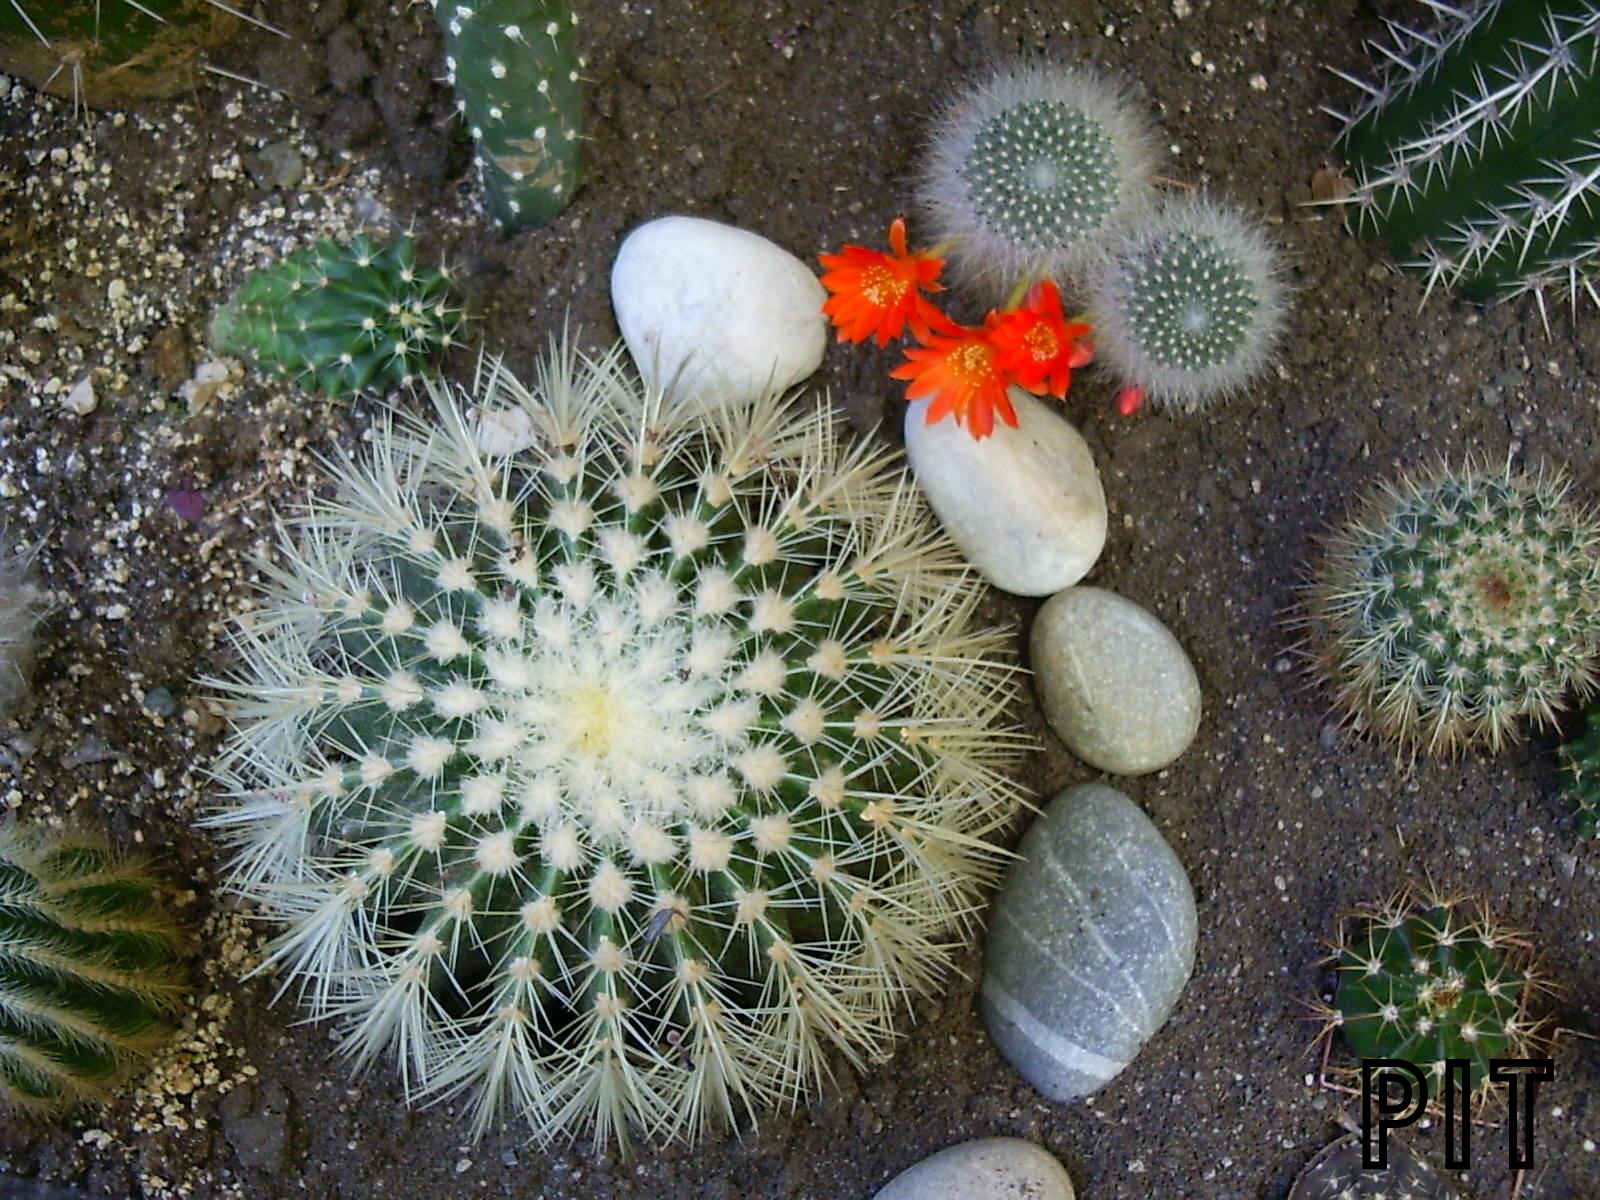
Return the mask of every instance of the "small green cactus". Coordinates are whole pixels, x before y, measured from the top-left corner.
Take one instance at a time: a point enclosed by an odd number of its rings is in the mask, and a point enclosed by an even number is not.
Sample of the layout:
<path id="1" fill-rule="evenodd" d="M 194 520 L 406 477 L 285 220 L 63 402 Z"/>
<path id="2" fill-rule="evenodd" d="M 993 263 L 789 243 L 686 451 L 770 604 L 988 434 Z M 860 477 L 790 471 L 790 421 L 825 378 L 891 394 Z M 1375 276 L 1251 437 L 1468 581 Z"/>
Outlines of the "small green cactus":
<path id="1" fill-rule="evenodd" d="M 577 16 L 569 0 L 431 0 L 443 33 L 448 75 L 474 143 L 489 212 L 502 227 L 511 231 L 542 226 L 566 208 L 581 183 L 583 118 L 580 73 L 585 63 L 576 49 Z"/>
<path id="2" fill-rule="evenodd" d="M 1374 84 L 1346 77 L 1362 89 L 1365 100 L 1347 120 L 1341 139 L 1356 178 L 1354 225 L 1359 232 L 1383 240 L 1406 265 L 1427 273 L 1429 292 L 1441 282 L 1457 286 L 1470 300 L 1485 301 L 1530 291 L 1550 291 L 1576 300 L 1581 293 L 1600 303 L 1592 271 L 1600 246 L 1600 7 L 1591 0 L 1481 0 L 1458 4 L 1425 0 L 1442 19 L 1439 29 L 1421 32 L 1390 21 L 1393 45 L 1379 46 L 1384 70 Z"/>
<path id="3" fill-rule="evenodd" d="M 1281 335 L 1286 306 L 1274 249 L 1260 229 L 1241 216 L 1200 196 L 1171 199 L 1152 219 L 1140 222 L 1115 242 L 1092 275 L 1089 304 L 1098 360 L 1126 384 L 1140 387 L 1153 401 L 1189 411 L 1237 390 L 1268 368 Z"/>
<path id="4" fill-rule="evenodd" d="M 1587 838 L 1600 837 L 1600 709 L 1592 709 L 1584 715 L 1585 728 L 1582 733 L 1563 745 L 1560 752 L 1562 793 L 1575 805 L 1577 825 L 1580 836 Z"/>
<path id="5" fill-rule="evenodd" d="M 1493 751 L 1520 737 L 1525 719 L 1547 727 L 1569 700 L 1594 691 L 1600 641 L 1600 527 L 1593 513 L 1567 504 L 1562 477 L 1469 465 L 1459 470 L 1445 467 L 1383 487 L 1369 496 L 1362 510 L 1331 538 L 1309 595 L 1304 623 L 1310 628 L 1320 670 L 1334 687 L 1347 721 L 1408 751 L 1453 752 L 1485 745 Z"/>
<path id="6" fill-rule="evenodd" d="M 142 1058 L 169 1037 L 168 1019 L 176 1009 L 186 986 L 180 956 L 184 940 L 162 900 L 160 890 L 140 861 L 120 857 L 94 836 L 33 829 L 0 831 L 0 1104 L 22 1111 L 45 1112 L 105 1097 Z"/>
<path id="7" fill-rule="evenodd" d="M 1527 960 L 1524 940 L 1493 925 L 1484 912 L 1468 913 L 1463 903 L 1409 890 L 1391 900 L 1359 911 L 1343 932 L 1337 948 L 1338 985 L 1329 1022 L 1358 1059 L 1391 1058 L 1411 1062 L 1430 1077 L 1430 1094 L 1441 1099 L 1446 1059 L 1469 1061 L 1468 1096 L 1480 1103 L 1490 1091 L 1489 1062 L 1494 1058 L 1529 1057 L 1538 1043 L 1537 1024 L 1528 1016 L 1529 995 L 1541 985 Z"/>
<path id="8" fill-rule="evenodd" d="M 466 317 L 452 301 L 448 268 L 418 269 L 412 239 L 404 235 L 383 246 L 361 234 L 345 246 L 326 240 L 292 255 L 277 265 L 252 272 L 236 295 L 218 311 L 212 326 L 212 341 L 219 350 L 248 358 L 263 368 L 336 398 L 347 398 L 361 391 L 413 384 L 428 374 L 442 353 L 462 340 Z"/>

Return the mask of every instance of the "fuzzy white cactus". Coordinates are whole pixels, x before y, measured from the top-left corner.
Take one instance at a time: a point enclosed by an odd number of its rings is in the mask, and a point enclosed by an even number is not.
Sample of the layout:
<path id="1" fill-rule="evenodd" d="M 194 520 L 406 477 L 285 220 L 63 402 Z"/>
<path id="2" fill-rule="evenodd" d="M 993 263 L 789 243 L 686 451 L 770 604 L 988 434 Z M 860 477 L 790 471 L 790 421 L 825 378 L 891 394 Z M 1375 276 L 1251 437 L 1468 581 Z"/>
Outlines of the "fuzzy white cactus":
<path id="1" fill-rule="evenodd" d="M 37 649 L 37 628 L 44 609 L 45 596 L 35 580 L 30 552 L 16 553 L 10 545 L 0 539 L 0 714 L 8 713 L 28 694 L 29 682 Z"/>
<path id="2" fill-rule="evenodd" d="M 908 996 L 935 987 L 1001 857 L 984 839 L 1013 813 L 1020 794 L 1005 774 L 1025 740 L 1005 717 L 1016 691 L 1006 632 L 976 625 L 980 587 L 885 450 L 845 441 L 831 413 L 777 397 L 710 412 L 649 395 L 608 356 L 594 362 L 556 349 L 529 390 L 498 367 L 485 368 L 469 399 L 481 412 L 522 415 L 474 424 L 457 396 L 433 386 L 436 425 L 391 413 L 377 425 L 367 461 L 335 463 L 333 497 L 314 501 L 268 572 L 270 592 L 239 626 L 236 729 L 218 770 L 232 803 L 213 819 L 237 845 L 231 884 L 288 927 L 270 952 L 317 1016 L 342 1020 L 345 1052 L 363 1062 L 392 1053 L 410 1096 L 472 1096 L 479 1130 L 509 1105 L 527 1118 L 538 1141 L 591 1128 L 596 1144 L 683 1137 L 801 1100 L 826 1078 L 829 1046 L 857 1065 L 885 1055 Z M 536 444 L 511 455 L 494 453 L 513 424 Z"/>

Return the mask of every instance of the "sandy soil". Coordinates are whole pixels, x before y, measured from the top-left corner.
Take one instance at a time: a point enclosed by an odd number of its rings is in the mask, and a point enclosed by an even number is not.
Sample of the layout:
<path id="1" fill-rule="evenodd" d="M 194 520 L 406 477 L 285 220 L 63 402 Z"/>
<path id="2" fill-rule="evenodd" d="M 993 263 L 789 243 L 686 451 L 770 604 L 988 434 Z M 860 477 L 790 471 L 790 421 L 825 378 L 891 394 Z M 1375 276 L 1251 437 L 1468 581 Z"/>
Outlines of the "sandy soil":
<path id="1" fill-rule="evenodd" d="M 221 60 L 282 94 L 217 81 L 182 102 L 88 122 L 18 86 L 0 99 L 0 510 L 15 536 L 41 543 L 40 568 L 58 597 L 33 703 L 0 732 L 7 805 L 29 816 L 88 814 L 164 855 L 205 935 L 203 1000 L 181 1044 L 112 1109 L 44 1130 L 11 1122 L 0 1132 L 0 1170 L 74 1182 L 95 1195 L 224 1197 L 865 1198 L 897 1171 L 949 1142 L 996 1133 L 1030 1138 L 1056 1153 L 1091 1200 L 1282 1198 L 1297 1170 L 1333 1135 L 1348 1098 L 1318 1086 L 1312 1003 L 1329 985 L 1324 945 L 1342 911 L 1415 877 L 1491 898 L 1502 919 L 1529 930 L 1558 991 L 1543 1009 L 1561 1027 L 1600 1035 L 1600 870 L 1555 792 L 1551 739 L 1498 756 L 1398 769 L 1387 751 L 1342 739 L 1297 669 L 1283 619 L 1317 532 L 1362 486 L 1399 469 L 1467 453 L 1575 468 L 1579 497 L 1594 502 L 1600 321 L 1559 317 L 1548 337 L 1531 305 L 1480 311 L 1443 297 L 1419 312 L 1420 288 L 1303 202 L 1335 128 L 1318 107 L 1348 98 L 1324 64 L 1360 71 L 1380 15 L 1418 7 L 1361 0 L 1056 0 L 591 2 L 589 184 L 552 228 L 506 241 L 479 219 L 428 10 L 367 0 L 264 4 L 298 41 L 247 34 Z M 334 406 L 240 375 L 210 396 L 178 394 L 201 361 L 207 316 L 247 267 L 321 233 L 413 225 L 426 249 L 460 263 L 487 343 L 524 369 L 568 313 L 591 345 L 614 337 L 605 281 L 619 238 L 640 219 L 685 211 L 753 227 L 806 257 L 849 238 L 872 242 L 902 207 L 926 117 L 954 81 L 1001 54 L 1045 49 L 1123 71 L 1170 135 L 1169 177 L 1229 194 L 1276 225 L 1299 293 L 1282 368 L 1252 394 L 1200 417 L 1114 415 L 1110 384 L 1086 378 L 1068 400 L 1102 467 L 1113 535 L 1093 578 L 1157 611 L 1192 652 L 1208 705 L 1199 740 L 1171 771 L 1120 784 L 1150 812 L 1188 866 L 1201 907 L 1200 966 L 1172 1021 L 1129 1070 L 1085 1105 L 1046 1104 L 991 1049 L 973 1008 L 978 952 L 941 1002 L 924 1004 L 897 1057 L 794 1115 L 777 1115 L 743 1136 L 620 1162 L 578 1149 L 536 1152 L 513 1126 L 474 1144 L 453 1110 L 406 1111 L 385 1071 L 352 1082 L 325 1030 L 300 1026 L 269 980 L 236 983 L 260 936 L 212 890 L 218 855 L 191 820 L 206 801 L 204 766 L 223 728 L 197 679 L 229 668 L 218 633 L 243 596 L 271 511 L 316 479 L 315 455 L 358 443 L 372 405 Z M 1539 1114 L 1539 1164 L 1522 1197 L 1600 1196 L 1600 1043 L 1564 1036 Z M 817 380 L 863 429 L 899 418 L 888 353 L 835 349 Z M 1093 774 L 1054 743 L 1032 710 L 1025 717 L 1045 741 L 1026 773 L 1043 798 Z M 1479 1198 L 1509 1195 L 1501 1131 L 1481 1129 L 1466 1187 Z M 303 155 L 307 176 L 293 191 L 260 186 L 259 148 L 286 139 Z M 87 375 L 97 396 L 86 414 L 64 403 Z M 1026 622 L 1033 606 L 995 598 L 995 614 Z"/>

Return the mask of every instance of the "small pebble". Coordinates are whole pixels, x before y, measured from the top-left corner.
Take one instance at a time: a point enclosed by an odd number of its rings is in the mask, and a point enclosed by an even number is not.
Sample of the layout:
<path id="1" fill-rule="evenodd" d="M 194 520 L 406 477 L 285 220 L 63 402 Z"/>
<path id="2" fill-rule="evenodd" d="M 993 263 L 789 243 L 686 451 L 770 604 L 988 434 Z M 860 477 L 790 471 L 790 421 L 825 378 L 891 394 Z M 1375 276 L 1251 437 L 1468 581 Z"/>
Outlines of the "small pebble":
<path id="1" fill-rule="evenodd" d="M 876 1194 L 874 1200 L 1074 1200 L 1074 1190 L 1069 1175 L 1053 1156 L 1030 1142 L 1014 1138 L 997 1137 L 969 1141 L 946 1148 L 903 1171 Z"/>
<path id="2" fill-rule="evenodd" d="M 97 400 L 91 377 L 86 376 L 68 392 L 61 402 L 63 407 L 78 415 L 86 415 L 94 411 L 97 406 Z"/>

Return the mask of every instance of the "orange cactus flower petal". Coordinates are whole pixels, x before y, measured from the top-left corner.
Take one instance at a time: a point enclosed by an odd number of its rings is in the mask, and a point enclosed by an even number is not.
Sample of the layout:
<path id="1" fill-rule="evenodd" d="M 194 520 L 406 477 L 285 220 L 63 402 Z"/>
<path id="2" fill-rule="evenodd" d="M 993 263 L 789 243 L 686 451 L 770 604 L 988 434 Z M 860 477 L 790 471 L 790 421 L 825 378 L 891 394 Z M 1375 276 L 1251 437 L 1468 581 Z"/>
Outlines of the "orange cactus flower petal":
<path id="1" fill-rule="evenodd" d="M 874 339 L 880 347 L 902 336 L 908 327 L 919 340 L 951 323 L 925 295 L 943 290 L 938 281 L 945 261 L 929 253 L 908 250 L 905 220 L 898 217 L 889 228 L 890 254 L 848 243 L 840 253 L 819 256 L 825 272 L 820 281 L 831 295 L 822 308 L 838 329 L 840 341 L 857 342 Z"/>
<path id="2" fill-rule="evenodd" d="M 930 399 L 926 420 L 931 425 L 952 415 L 976 440 L 992 435 L 996 413 L 1009 426 L 1017 427 L 1017 416 L 1006 391 L 1010 379 L 997 363 L 996 350 L 983 329 L 952 326 L 953 333 L 930 333 L 924 346 L 906 349 L 906 362 L 890 373 L 893 378 L 908 381 L 907 400 Z"/>
<path id="3" fill-rule="evenodd" d="M 1093 358 L 1092 345 L 1086 341 L 1090 325 L 1066 321 L 1057 287 L 1047 280 L 1031 287 L 1023 306 L 989 317 L 988 326 L 1000 368 L 1011 375 L 1016 384 L 1035 394 L 1064 398 L 1070 385 L 1071 372 Z"/>

